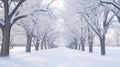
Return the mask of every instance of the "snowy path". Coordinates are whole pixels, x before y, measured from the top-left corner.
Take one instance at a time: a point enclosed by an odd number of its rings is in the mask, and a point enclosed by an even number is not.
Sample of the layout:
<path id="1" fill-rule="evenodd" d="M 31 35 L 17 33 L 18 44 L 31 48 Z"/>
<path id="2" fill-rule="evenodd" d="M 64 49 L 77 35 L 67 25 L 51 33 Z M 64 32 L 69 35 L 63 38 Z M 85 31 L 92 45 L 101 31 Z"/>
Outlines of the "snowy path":
<path id="1" fill-rule="evenodd" d="M 47 50 L 45 50 L 37 52 L 38 51 L 32 51 L 32 53 L 25 53 L 23 48 L 15 48 L 11 50 L 11 57 L 9 58 L 0 58 L 0 67 L 120 67 L 120 58 L 118 57 L 103 56 L 97 55 L 86 53 L 79 51 L 66 48 L 62 47 L 53 49 Z"/>

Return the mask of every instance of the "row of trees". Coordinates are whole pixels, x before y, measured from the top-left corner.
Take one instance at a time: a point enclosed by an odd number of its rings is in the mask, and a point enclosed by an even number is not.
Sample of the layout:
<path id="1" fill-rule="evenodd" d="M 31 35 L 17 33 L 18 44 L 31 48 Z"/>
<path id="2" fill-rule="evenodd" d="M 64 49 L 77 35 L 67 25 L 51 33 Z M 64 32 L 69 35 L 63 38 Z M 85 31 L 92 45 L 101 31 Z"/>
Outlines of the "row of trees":
<path id="1" fill-rule="evenodd" d="M 73 43 L 70 43 L 70 46 L 73 45 L 76 47 L 75 49 L 77 49 L 77 44 L 78 45 L 79 45 L 77 41 L 78 39 L 81 44 L 82 48 L 82 50 L 84 50 L 83 45 L 85 45 L 85 43 L 88 43 L 89 45 L 89 52 L 92 52 L 93 51 L 92 47 L 93 49 L 93 41 L 95 34 L 94 36 L 94 32 L 99 38 L 101 51 L 101 55 L 105 55 L 106 54 L 105 45 L 106 36 L 108 29 L 113 28 L 112 25 L 115 21 L 120 22 L 119 14 L 120 10 L 119 7 L 120 9 L 120 1 L 118 0 L 108 0 L 110 1 L 104 0 L 105 1 L 99 0 L 73 0 L 75 1 L 69 0 L 64 0 L 67 2 L 66 5 L 66 6 L 68 9 L 66 10 L 70 11 L 66 13 L 65 19 L 69 19 L 70 21 L 66 21 L 70 23 L 71 23 L 71 20 L 72 19 L 67 17 L 71 15 L 74 16 L 75 16 L 74 18 L 73 24 L 69 26 L 75 27 L 73 28 L 71 29 L 68 27 L 70 31 L 70 32 L 72 35 L 72 41 L 69 41 Z M 76 28 L 77 26 L 77 30 L 75 29 L 74 28 Z M 78 23 L 80 24 L 76 24 L 76 22 Z M 76 15 L 77 15 L 78 15 L 77 18 Z M 74 4 L 76 5 L 71 5 Z M 117 21 L 116 19 L 117 17 Z M 74 48 L 73 46 L 72 48 Z M 81 20 L 78 20 L 79 19 Z M 77 20 L 79 21 L 76 21 Z"/>
<path id="2" fill-rule="evenodd" d="M 27 38 L 26 51 L 27 52 L 31 52 L 31 43 L 33 42 L 35 46 L 35 50 L 39 50 L 39 43 L 41 47 L 41 49 L 47 49 L 51 48 L 56 47 L 54 44 L 55 38 L 56 40 L 57 35 L 53 35 L 58 32 L 56 31 L 52 28 L 52 25 L 50 25 L 53 19 L 52 20 L 51 14 L 50 7 L 49 9 L 50 5 L 55 1 L 53 0 L 49 1 L 46 7 L 46 4 L 40 5 L 42 4 L 42 0 L 36 0 L 38 1 L 30 0 L 0 0 L 0 11 L 1 9 L 3 13 L 4 14 L 0 16 L 1 17 L 0 20 L 0 27 L 2 31 L 2 42 L 0 56 L 9 56 L 10 39 L 10 35 L 11 29 L 14 24 L 16 24 L 20 26 L 25 29 Z"/>
<path id="3" fill-rule="evenodd" d="M 2 37 L 3 35 L 1 50 L 1 54 L 0 52 L 1 56 L 8 56 L 9 54 L 9 50 L 10 38 L 10 34 L 11 28 L 15 22 L 19 19 L 24 18 L 22 17 L 26 17 L 26 15 L 21 15 L 16 17 L 15 15 L 18 9 L 25 0 L 0 0 L 1 4 L 1 8 L 3 9 L 3 12 L 4 10 L 2 18 L 0 18 L 1 19 L 0 26 L 0 27 L 2 31 Z M 12 6 L 13 3 L 17 3 L 17 4 L 13 9 Z"/>
<path id="4" fill-rule="evenodd" d="M 66 21 L 66 26 L 68 31 L 66 31 L 70 34 L 68 35 L 69 39 L 69 44 L 71 44 L 67 46 L 73 49 L 85 51 L 85 46 L 86 42 L 88 42 L 89 50 L 89 52 L 93 52 L 93 40 L 95 35 L 93 30 L 92 32 L 92 30 L 88 24 L 86 23 L 85 22 L 84 18 L 83 18 L 77 14 L 75 15 L 73 15 L 72 18 L 72 22 L 71 21 L 71 20 Z M 70 22 L 71 22 L 71 23 L 67 23 Z"/>
<path id="5" fill-rule="evenodd" d="M 92 52 L 93 50 L 93 41 L 95 34 L 98 35 L 100 42 L 101 51 L 101 55 L 105 55 L 106 54 L 105 47 L 105 37 L 107 33 L 107 30 L 112 27 L 112 23 L 113 23 L 116 21 L 120 23 L 120 1 L 118 0 L 108 0 L 110 1 L 104 0 L 64 0 L 65 2 L 65 6 L 66 6 L 62 15 L 59 15 L 64 19 L 66 23 L 66 27 L 67 27 L 71 37 L 69 37 L 70 46 L 69 47 L 76 49 L 81 49 L 81 47 L 83 52 L 85 49 L 85 44 L 88 43 L 89 45 L 89 52 Z M 0 55 L 3 56 L 9 56 L 10 38 L 11 27 L 16 23 L 14 22 L 20 22 L 15 24 L 19 25 L 25 29 L 27 38 L 26 51 L 26 52 L 30 52 L 31 50 L 31 42 L 34 41 L 36 51 L 40 49 L 38 47 L 40 43 L 41 45 L 41 49 L 45 49 L 53 47 L 53 44 L 57 36 L 58 35 L 54 35 L 58 32 L 51 27 L 52 25 L 52 23 L 50 22 L 55 21 L 51 18 L 53 18 L 52 14 L 54 14 L 50 8 L 50 5 L 56 0 L 50 0 L 47 4 L 42 4 L 43 0 L 39 0 L 35 1 L 31 0 L 0 0 L 0 10 L 2 11 L 0 15 L 0 27 L 2 31 L 2 40 L 1 51 Z M 117 21 L 116 19 L 117 17 Z"/>

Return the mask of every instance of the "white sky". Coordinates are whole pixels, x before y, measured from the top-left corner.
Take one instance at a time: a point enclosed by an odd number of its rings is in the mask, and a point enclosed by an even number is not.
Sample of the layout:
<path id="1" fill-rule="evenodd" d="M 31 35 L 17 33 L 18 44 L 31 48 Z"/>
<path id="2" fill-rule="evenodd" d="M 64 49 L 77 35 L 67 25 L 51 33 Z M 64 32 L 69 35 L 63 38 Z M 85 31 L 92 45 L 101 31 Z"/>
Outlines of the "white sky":
<path id="1" fill-rule="evenodd" d="M 51 6 L 59 10 L 65 10 L 64 0 L 55 0 L 55 1 Z"/>
<path id="2" fill-rule="evenodd" d="M 61 17 L 64 11 L 65 12 L 66 11 L 66 7 L 65 6 L 64 0 L 56 0 L 51 4 L 50 8 L 52 9 L 54 15 L 58 17 Z"/>
<path id="3" fill-rule="evenodd" d="M 57 17 L 57 21 L 55 23 L 55 28 L 58 32 L 59 30 L 59 37 L 56 39 L 55 44 L 57 44 L 59 46 L 65 46 L 64 42 L 64 38 L 62 36 L 62 32 L 64 32 L 64 20 L 60 17 L 62 14 L 62 12 L 66 10 L 64 3 L 64 0 L 55 0 L 50 7 L 52 10 L 53 8 L 53 12 L 56 17 Z"/>

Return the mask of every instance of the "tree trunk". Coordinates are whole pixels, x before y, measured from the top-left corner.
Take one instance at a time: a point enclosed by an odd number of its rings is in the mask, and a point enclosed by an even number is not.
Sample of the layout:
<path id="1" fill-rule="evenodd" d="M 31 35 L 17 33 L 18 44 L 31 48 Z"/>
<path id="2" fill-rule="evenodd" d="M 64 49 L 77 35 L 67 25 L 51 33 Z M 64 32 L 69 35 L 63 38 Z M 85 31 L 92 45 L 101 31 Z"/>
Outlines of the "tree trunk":
<path id="1" fill-rule="evenodd" d="M 77 40 L 78 39 L 75 39 L 75 47 L 76 51 L 78 47 Z"/>
<path id="2" fill-rule="evenodd" d="M 81 46 L 79 43 L 79 51 Z"/>
<path id="3" fill-rule="evenodd" d="M 89 42 L 89 52 L 92 53 L 93 51 L 93 42 Z"/>
<path id="4" fill-rule="evenodd" d="M 4 56 L 9 56 L 9 50 L 10 38 L 10 29 L 12 29 L 8 26 L 7 28 L 6 26 L 2 28 L 2 34 L 3 36 L 1 49 L 1 56 L 6 57 Z"/>
<path id="5" fill-rule="evenodd" d="M 26 48 L 26 52 L 31 52 L 31 42 L 32 38 L 31 35 L 27 35 L 27 41 Z"/>
<path id="6" fill-rule="evenodd" d="M 77 44 L 75 44 L 75 48 L 77 51 Z"/>
<path id="7" fill-rule="evenodd" d="M 45 42 L 44 47 L 46 50 L 47 48 L 47 44 Z"/>
<path id="8" fill-rule="evenodd" d="M 85 51 L 85 46 L 86 45 L 82 44 L 82 51 Z"/>
<path id="9" fill-rule="evenodd" d="M 101 37 L 103 38 L 100 37 L 100 41 L 101 51 L 101 55 L 105 55 L 106 54 L 105 47 L 105 36 Z"/>
<path id="10" fill-rule="evenodd" d="M 43 50 L 43 40 L 41 43 L 41 50 Z"/>
<path id="11" fill-rule="evenodd" d="M 39 40 L 36 41 L 35 50 L 38 51 L 39 51 Z"/>

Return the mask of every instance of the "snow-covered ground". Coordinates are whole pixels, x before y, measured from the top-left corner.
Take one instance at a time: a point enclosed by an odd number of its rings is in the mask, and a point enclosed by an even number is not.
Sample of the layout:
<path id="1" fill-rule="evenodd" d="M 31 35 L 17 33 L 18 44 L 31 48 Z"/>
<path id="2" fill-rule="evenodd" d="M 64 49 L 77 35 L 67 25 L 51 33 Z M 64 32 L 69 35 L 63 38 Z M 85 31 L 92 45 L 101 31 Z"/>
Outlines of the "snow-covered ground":
<path id="1" fill-rule="evenodd" d="M 40 51 L 34 51 L 33 49 L 31 53 L 25 53 L 24 51 L 25 49 L 21 47 L 17 47 L 13 49 L 11 49 L 11 53 L 9 58 L 7 57 L 5 58 L 1 57 L 0 60 L 0 67 L 120 67 L 120 48 L 107 48 L 107 55 L 105 56 L 100 56 L 100 53 L 98 48 L 95 48 L 95 53 L 93 54 L 91 54 L 86 51 L 87 52 L 82 52 L 78 50 L 73 50 L 68 48 L 62 47 L 46 50 Z"/>

